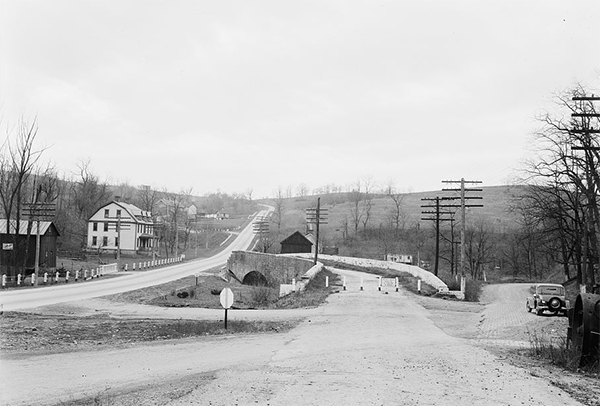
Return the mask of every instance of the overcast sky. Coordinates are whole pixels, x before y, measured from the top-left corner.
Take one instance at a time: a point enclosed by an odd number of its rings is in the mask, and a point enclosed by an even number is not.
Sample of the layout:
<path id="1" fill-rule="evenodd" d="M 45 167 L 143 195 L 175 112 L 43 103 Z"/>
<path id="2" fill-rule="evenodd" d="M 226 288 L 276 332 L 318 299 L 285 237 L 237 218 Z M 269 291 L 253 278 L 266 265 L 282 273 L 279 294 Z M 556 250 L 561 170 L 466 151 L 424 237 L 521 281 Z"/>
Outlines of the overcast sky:
<path id="1" fill-rule="evenodd" d="M 284 1 L 116 1 L 0 0 L 0 103 L 3 133 L 22 117 L 31 120 L 37 116 L 40 146 L 50 147 L 43 155 L 62 173 L 71 174 L 80 162 L 89 160 L 92 172 L 114 183 L 145 184 L 172 191 L 193 188 L 194 193 L 255 191 L 253 197 L 273 196 L 276 189 L 305 184 L 312 189 L 328 183 L 348 185 L 366 177 L 385 185 L 390 179 L 403 191 L 438 191 L 448 179 L 482 180 L 485 186 L 507 184 L 525 157 L 537 114 L 551 108 L 551 95 L 580 82 L 591 89 L 600 90 L 600 1 Z"/>

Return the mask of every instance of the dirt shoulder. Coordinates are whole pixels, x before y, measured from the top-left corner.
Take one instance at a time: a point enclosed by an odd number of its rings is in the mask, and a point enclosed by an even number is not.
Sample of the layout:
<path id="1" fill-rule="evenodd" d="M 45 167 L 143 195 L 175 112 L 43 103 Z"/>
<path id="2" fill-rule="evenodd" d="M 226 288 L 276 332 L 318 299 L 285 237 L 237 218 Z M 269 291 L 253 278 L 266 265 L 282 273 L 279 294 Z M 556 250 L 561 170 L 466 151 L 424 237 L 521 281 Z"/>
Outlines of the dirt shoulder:
<path id="1" fill-rule="evenodd" d="M 151 341 L 153 346 L 163 343 L 171 345 L 188 342 L 189 338 L 204 335 L 184 326 L 200 319 L 213 321 L 219 325 L 222 321 L 222 312 L 211 309 L 202 314 L 198 309 L 158 308 L 136 304 L 111 302 L 103 298 L 34 309 L 26 312 L 5 312 L 0 321 L 0 355 L 2 359 L 22 359 L 61 352 L 99 352 L 130 348 L 134 349 Z M 543 379 L 562 389 L 584 405 L 597 405 L 600 398 L 600 382 L 597 377 L 567 372 L 551 365 L 547 361 L 531 357 L 529 339 L 530 331 L 543 331 L 556 339 L 566 336 L 567 319 L 563 317 L 539 317 L 525 311 L 524 302 L 527 286 L 519 285 L 492 285 L 485 287 L 480 304 L 424 297 L 406 293 L 406 298 L 424 308 L 426 316 L 439 328 L 449 335 L 463 340 L 493 354 L 497 359 L 525 370 L 529 376 Z M 308 319 L 316 321 L 323 308 L 306 310 L 286 311 L 279 310 L 263 311 L 237 311 L 238 321 L 250 320 L 257 325 L 256 330 L 248 335 L 250 342 L 261 342 L 265 339 L 255 340 L 256 334 L 281 337 L 273 341 L 279 343 L 300 322 L 306 329 Z M 177 398 L 199 390 L 198 385 L 186 379 L 166 392 Z M 201 377 L 202 385 L 210 385 L 216 378 L 213 372 L 196 371 L 194 376 Z M 239 339 L 239 333 L 224 331 L 216 333 L 224 338 Z M 257 314 L 262 314 L 262 319 L 257 321 Z M 271 376 L 275 381 L 281 378 Z"/>

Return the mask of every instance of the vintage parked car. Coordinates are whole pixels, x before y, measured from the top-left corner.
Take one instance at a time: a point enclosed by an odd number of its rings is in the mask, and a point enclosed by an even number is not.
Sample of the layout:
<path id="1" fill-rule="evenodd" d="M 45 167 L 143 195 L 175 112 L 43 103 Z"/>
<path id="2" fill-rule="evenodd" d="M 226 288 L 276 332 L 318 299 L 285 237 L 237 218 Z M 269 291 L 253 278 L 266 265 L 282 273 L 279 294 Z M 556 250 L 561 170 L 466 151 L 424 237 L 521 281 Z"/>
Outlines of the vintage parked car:
<path id="1" fill-rule="evenodd" d="M 569 303 L 566 299 L 565 294 L 565 288 L 559 284 L 553 284 L 545 283 L 532 286 L 533 296 L 527 298 L 526 308 L 529 313 L 534 309 L 537 315 L 541 315 L 545 310 L 551 312 L 556 315 L 561 312 L 566 315 L 569 307 Z"/>

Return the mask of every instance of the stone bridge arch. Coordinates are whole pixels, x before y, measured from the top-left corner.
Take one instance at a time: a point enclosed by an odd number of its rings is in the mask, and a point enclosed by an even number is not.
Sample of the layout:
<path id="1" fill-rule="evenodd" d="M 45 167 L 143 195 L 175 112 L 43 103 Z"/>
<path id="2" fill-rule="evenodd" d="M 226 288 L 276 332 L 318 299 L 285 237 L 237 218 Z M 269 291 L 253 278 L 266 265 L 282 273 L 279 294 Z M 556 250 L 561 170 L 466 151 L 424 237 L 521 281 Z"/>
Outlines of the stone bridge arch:
<path id="1" fill-rule="evenodd" d="M 313 262 L 309 259 L 247 251 L 234 251 L 228 259 L 228 268 L 233 274 L 238 281 L 242 282 L 247 278 L 247 280 L 262 280 L 261 275 L 266 281 L 267 285 L 273 287 L 277 287 L 281 284 L 290 284 L 294 278 L 298 280 L 313 266 Z"/>

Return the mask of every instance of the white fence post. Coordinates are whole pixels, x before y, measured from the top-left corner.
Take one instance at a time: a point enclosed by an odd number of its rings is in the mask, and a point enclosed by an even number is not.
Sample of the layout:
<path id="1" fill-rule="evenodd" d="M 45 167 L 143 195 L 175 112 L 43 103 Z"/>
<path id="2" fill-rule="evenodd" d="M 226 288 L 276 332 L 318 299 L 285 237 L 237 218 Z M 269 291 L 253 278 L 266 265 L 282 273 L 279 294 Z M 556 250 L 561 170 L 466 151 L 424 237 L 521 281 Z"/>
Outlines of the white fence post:
<path id="1" fill-rule="evenodd" d="M 4 274 L 2 276 L 2 287 L 5 288 L 6 286 L 7 276 L 8 275 Z"/>
<path id="2" fill-rule="evenodd" d="M 44 274 L 44 284 L 47 284 L 48 278 L 48 274 L 46 271 Z"/>
<path id="3" fill-rule="evenodd" d="M 70 275 L 70 271 L 68 271 L 66 272 L 65 283 L 68 283 Z"/>
<path id="4" fill-rule="evenodd" d="M 21 285 L 21 281 L 22 275 L 19 273 L 17 276 L 17 286 L 20 286 Z"/>
<path id="5" fill-rule="evenodd" d="M 346 290 L 346 276 L 344 276 L 343 279 L 343 290 Z"/>
<path id="6" fill-rule="evenodd" d="M 363 281 L 363 277 L 361 274 L 360 285 L 360 290 L 363 291 L 363 285 L 364 285 Z"/>
<path id="7" fill-rule="evenodd" d="M 329 278 L 330 277 L 326 276 L 325 283 L 325 287 L 328 288 L 329 286 Z"/>
<path id="8" fill-rule="evenodd" d="M 35 284 L 35 272 L 31 274 L 31 285 L 34 286 Z"/>

